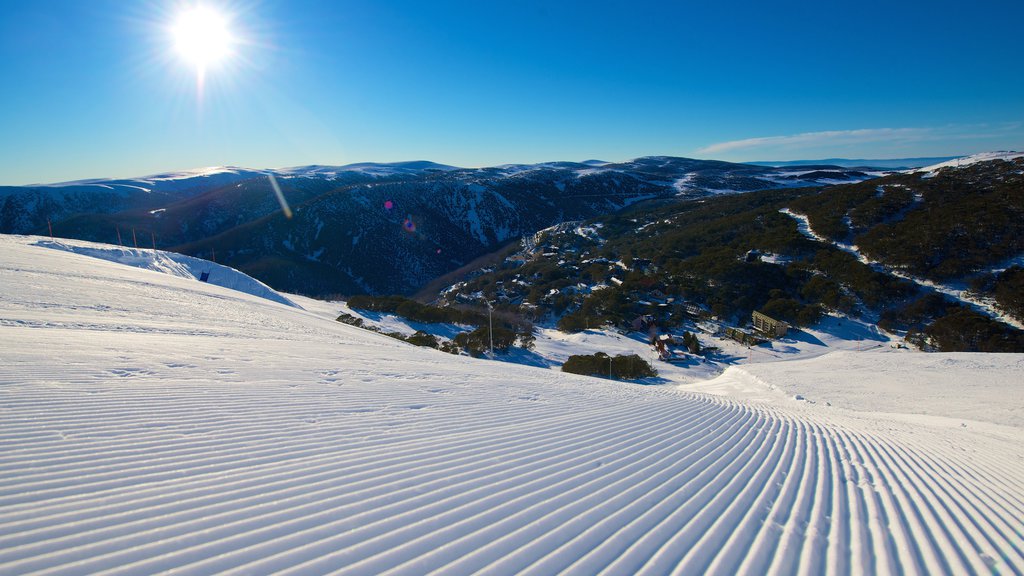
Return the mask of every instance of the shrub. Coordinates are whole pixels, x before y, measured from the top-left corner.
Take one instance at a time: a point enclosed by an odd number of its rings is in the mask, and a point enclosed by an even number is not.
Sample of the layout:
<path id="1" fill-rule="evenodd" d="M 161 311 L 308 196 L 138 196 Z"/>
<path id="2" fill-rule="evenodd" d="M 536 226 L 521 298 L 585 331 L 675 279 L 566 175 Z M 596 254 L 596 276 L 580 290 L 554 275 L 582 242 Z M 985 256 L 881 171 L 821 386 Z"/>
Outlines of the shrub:
<path id="1" fill-rule="evenodd" d="M 456 335 L 453 341 L 455 345 L 475 357 L 481 356 L 489 351 L 491 343 L 490 330 L 485 325 L 470 332 L 464 332 Z M 495 351 L 506 351 L 515 343 L 517 335 L 514 331 L 499 327 L 495 327 L 493 331 L 493 345 Z"/>
<path id="2" fill-rule="evenodd" d="M 695 334 L 688 332 L 684 332 L 682 339 L 684 344 L 687 348 L 690 353 L 695 354 L 700 354 L 702 349 L 699 340 Z"/>
<path id="3" fill-rule="evenodd" d="M 957 351 L 976 352 L 1024 352 L 1024 332 L 967 309 L 962 308 L 933 322 L 923 331 L 930 343 L 943 352 Z"/>
<path id="4" fill-rule="evenodd" d="M 535 340 L 536 338 L 531 328 L 530 332 L 519 333 L 517 339 L 517 345 L 527 350 L 533 350 L 535 346 Z"/>
<path id="5" fill-rule="evenodd" d="M 335 320 L 347 324 L 358 327 L 363 327 L 364 324 L 363 319 L 359 318 L 347 313 L 343 313 Z"/>
<path id="6" fill-rule="evenodd" d="M 439 342 L 437 337 L 431 334 L 421 331 L 416 331 L 415 333 L 405 338 L 406 341 L 417 346 L 421 346 L 430 347 L 435 349 L 439 347 Z"/>
<path id="7" fill-rule="evenodd" d="M 566 314 L 557 322 L 557 327 L 560 331 L 570 333 L 577 333 L 589 328 L 588 319 L 585 314 L 578 312 Z"/>
<path id="8" fill-rule="evenodd" d="M 823 312 L 821 306 L 816 304 L 808 305 L 804 305 L 795 300 L 786 298 L 775 298 L 766 303 L 761 312 L 773 318 L 783 320 L 793 325 L 806 326 L 812 325 L 820 319 Z"/>
<path id="9" fill-rule="evenodd" d="M 562 367 L 563 372 L 592 376 L 605 376 L 610 372 L 613 378 L 631 380 L 657 376 L 657 372 L 648 362 L 637 355 L 619 355 L 613 358 L 601 351 L 593 355 L 574 355 L 569 357 Z"/>
<path id="10" fill-rule="evenodd" d="M 930 293 L 903 305 L 892 308 L 882 313 L 877 326 L 890 331 L 901 330 L 918 331 L 937 318 L 956 311 L 960 306 L 952 303 L 939 293 Z"/>
<path id="11" fill-rule="evenodd" d="M 801 290 L 801 294 L 806 301 L 817 302 L 834 310 L 838 310 L 842 303 L 841 287 L 838 283 L 821 275 L 815 274 L 805 283 Z"/>
<path id="12" fill-rule="evenodd" d="M 429 306 L 400 296 L 380 296 L 359 295 L 349 298 L 348 304 L 351 308 L 396 314 L 411 320 L 427 323 L 451 323 L 475 325 L 482 325 L 487 323 L 487 318 L 485 314 L 448 307 Z"/>
<path id="13" fill-rule="evenodd" d="M 1014 265 L 998 275 L 995 282 L 994 291 L 998 304 L 1017 319 L 1024 320 L 1024 268 Z"/>

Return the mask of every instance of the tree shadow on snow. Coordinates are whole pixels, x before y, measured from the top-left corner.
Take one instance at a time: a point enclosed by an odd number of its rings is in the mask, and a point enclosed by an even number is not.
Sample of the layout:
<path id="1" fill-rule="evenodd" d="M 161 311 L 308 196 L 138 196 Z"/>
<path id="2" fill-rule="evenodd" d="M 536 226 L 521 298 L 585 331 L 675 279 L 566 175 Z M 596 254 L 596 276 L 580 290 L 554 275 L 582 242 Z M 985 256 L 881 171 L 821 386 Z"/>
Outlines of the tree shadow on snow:
<path id="1" fill-rule="evenodd" d="M 828 317 L 816 326 L 815 329 L 830 335 L 834 337 L 846 340 L 865 340 L 877 342 L 883 342 L 888 341 L 888 338 L 879 332 L 876 326 L 861 323 L 841 318 Z"/>
<path id="2" fill-rule="evenodd" d="M 823 347 L 827 346 L 823 341 L 810 333 L 799 330 L 790 330 L 783 341 L 788 340 L 805 343 L 817 346 L 821 346 Z"/>
<path id="3" fill-rule="evenodd" d="M 505 352 L 496 354 L 494 360 L 502 362 L 510 363 L 541 368 L 549 368 L 559 366 L 561 364 L 548 359 L 541 356 L 535 352 L 519 348 L 515 348 Z"/>

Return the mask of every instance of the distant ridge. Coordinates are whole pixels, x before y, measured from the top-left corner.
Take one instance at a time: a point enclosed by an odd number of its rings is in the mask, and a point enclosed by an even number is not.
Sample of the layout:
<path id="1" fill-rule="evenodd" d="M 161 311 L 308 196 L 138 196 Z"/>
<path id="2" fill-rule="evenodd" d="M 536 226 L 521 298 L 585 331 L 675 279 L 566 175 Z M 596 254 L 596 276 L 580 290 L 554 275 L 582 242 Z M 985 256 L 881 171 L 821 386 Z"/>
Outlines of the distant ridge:
<path id="1" fill-rule="evenodd" d="M 933 174 L 938 170 L 944 168 L 959 168 L 969 166 L 981 162 L 986 162 L 996 160 L 1000 160 L 1009 161 L 1024 156 L 1024 152 L 1010 151 L 995 151 L 976 154 L 968 156 L 954 158 L 950 160 L 935 164 L 917 168 L 914 172 L 929 172 Z"/>
<path id="2" fill-rule="evenodd" d="M 777 167 L 827 165 L 845 167 L 866 167 L 896 169 L 906 169 L 923 167 L 941 163 L 956 159 L 959 156 L 951 156 L 947 157 L 929 157 L 886 159 L 855 159 L 833 158 L 814 160 L 768 161 L 745 162 L 753 165 Z"/>

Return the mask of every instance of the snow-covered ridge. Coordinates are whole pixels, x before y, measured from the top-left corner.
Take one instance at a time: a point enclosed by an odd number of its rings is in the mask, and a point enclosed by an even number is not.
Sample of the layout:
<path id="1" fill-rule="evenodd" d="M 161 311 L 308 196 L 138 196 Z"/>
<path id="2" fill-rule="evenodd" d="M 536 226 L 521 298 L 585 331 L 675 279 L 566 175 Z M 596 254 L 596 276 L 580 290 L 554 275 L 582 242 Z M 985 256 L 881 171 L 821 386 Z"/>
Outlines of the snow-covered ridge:
<path id="1" fill-rule="evenodd" d="M 303 177 L 334 177 L 347 173 L 355 173 L 378 177 L 391 177 L 401 175 L 420 175 L 430 171 L 447 171 L 462 170 L 462 168 L 425 161 L 408 161 L 404 162 L 384 163 L 358 163 L 339 166 L 331 166 L 313 165 L 265 170 L 278 176 Z"/>
<path id="2" fill-rule="evenodd" d="M 39 239 L 35 245 L 74 253 L 138 268 L 164 273 L 183 278 L 202 281 L 214 285 L 249 294 L 294 307 L 299 306 L 263 283 L 235 269 L 205 260 L 176 253 L 149 249 L 127 248 L 82 241 L 62 239 L 58 241 L 47 239 Z"/>
<path id="3" fill-rule="evenodd" d="M 60 187 L 90 185 L 100 185 L 109 183 L 132 182 L 140 182 L 151 183 L 159 181 L 178 180 L 207 177 L 222 174 L 238 174 L 248 169 L 218 166 L 220 167 L 209 167 L 178 171 L 158 173 L 146 176 L 120 179 L 116 178 L 95 178 L 44 184 L 35 184 L 31 186 L 50 187 Z"/>
<path id="4" fill-rule="evenodd" d="M 673 169 L 680 171 L 678 178 L 690 174 L 688 166 L 699 171 L 714 165 L 719 169 L 729 163 L 650 155 L 623 162 L 607 162 L 596 160 L 588 160 L 581 162 L 554 161 L 529 164 L 508 164 L 477 168 L 463 168 L 424 160 L 383 163 L 366 162 L 343 165 L 308 165 L 289 167 L 256 169 L 233 166 L 217 166 L 167 172 L 131 178 L 96 178 L 54 183 L 29 185 L 23 188 L 70 188 L 93 187 L 112 189 L 120 187 L 135 188 L 147 191 L 157 188 L 167 191 L 181 190 L 210 183 L 224 184 L 245 179 L 270 175 L 281 178 L 337 178 L 349 173 L 379 178 L 402 176 L 420 176 L 434 172 L 474 171 L 503 173 L 508 176 L 540 170 L 572 170 L 583 176 L 610 170 L 627 171 L 642 171 L 646 168 Z M 764 176 L 765 181 L 784 186 L 800 185 L 791 179 Z M 777 175 L 787 177 L 805 175 L 811 170 L 779 170 Z M 758 167 L 770 172 L 770 167 Z M 836 182 L 849 182 L 847 178 Z"/>
<path id="5" fill-rule="evenodd" d="M 285 178 L 290 177 L 336 177 L 346 173 L 362 174 L 377 177 L 390 177 L 400 175 L 419 175 L 429 171 L 444 171 L 461 170 L 461 168 L 425 161 L 409 161 L 389 163 L 360 163 L 338 166 L 311 165 L 271 169 L 256 169 L 231 166 L 217 166 L 162 173 L 132 178 L 103 178 L 80 180 L 48 184 L 37 184 L 32 186 L 53 188 L 94 186 L 110 188 L 120 186 L 140 188 L 147 191 L 155 186 L 168 190 L 175 189 L 188 184 L 198 185 L 206 181 L 214 181 L 226 183 L 239 180 L 269 175 Z"/>
<path id="6" fill-rule="evenodd" d="M 932 175 L 942 168 L 954 168 L 966 166 L 982 162 L 997 160 L 1002 160 L 1006 161 L 1024 157 L 1024 152 L 1006 151 L 995 151 L 971 155 L 940 163 L 906 171 L 909 173 L 914 173 L 925 172 Z"/>

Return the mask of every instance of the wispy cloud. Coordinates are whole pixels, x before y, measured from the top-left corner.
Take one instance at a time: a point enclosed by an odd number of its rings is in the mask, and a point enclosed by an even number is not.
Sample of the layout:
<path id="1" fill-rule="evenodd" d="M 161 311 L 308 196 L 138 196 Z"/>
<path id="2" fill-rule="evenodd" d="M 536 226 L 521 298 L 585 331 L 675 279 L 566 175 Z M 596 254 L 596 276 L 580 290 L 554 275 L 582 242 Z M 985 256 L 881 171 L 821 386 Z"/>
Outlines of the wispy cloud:
<path id="1" fill-rule="evenodd" d="M 723 153 L 747 149 L 769 147 L 801 147 L 825 144 L 833 145 L 840 144 L 852 144 L 893 140 L 922 139 L 930 135 L 934 129 L 924 128 L 877 128 L 852 130 L 809 132 L 792 135 L 751 138 L 717 143 L 701 148 L 699 152 L 709 154 Z"/>
<path id="2" fill-rule="evenodd" d="M 1010 133 L 1021 131 L 1021 123 L 1016 122 L 996 125 L 950 125 L 939 127 L 895 128 L 874 128 L 810 132 L 788 135 L 758 137 L 715 143 L 696 150 L 701 155 L 717 155 L 781 153 L 799 151 L 831 151 L 854 148 L 860 145 L 884 143 L 888 147 L 903 147 L 917 143 L 962 140 L 980 140 L 1003 137 Z"/>

